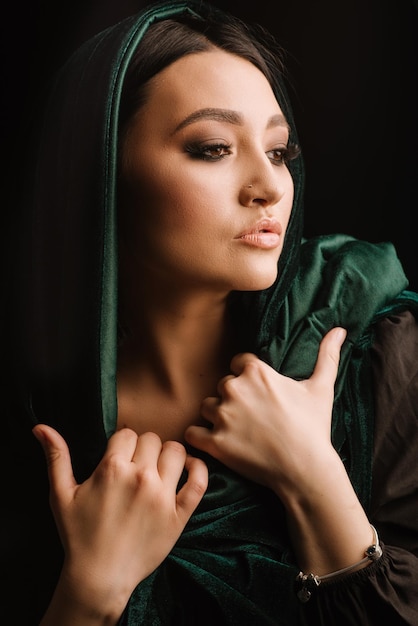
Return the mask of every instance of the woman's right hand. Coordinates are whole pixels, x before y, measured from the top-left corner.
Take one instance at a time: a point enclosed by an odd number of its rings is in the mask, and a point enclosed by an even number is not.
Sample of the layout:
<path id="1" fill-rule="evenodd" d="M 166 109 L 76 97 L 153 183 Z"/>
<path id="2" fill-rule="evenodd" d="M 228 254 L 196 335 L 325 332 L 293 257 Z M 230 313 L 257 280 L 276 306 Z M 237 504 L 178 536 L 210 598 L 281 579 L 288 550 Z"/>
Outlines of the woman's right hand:
<path id="1" fill-rule="evenodd" d="M 50 502 L 65 552 L 64 566 L 54 598 L 42 624 L 50 624 L 59 616 L 61 624 L 67 624 L 68 605 L 79 614 L 80 624 L 92 624 L 111 623 L 119 617 L 136 585 L 157 568 L 173 547 L 207 489 L 208 475 L 206 465 L 199 459 L 188 456 L 183 445 L 174 441 L 162 442 L 155 433 L 146 433 L 140 436 L 128 428 L 121 429 L 110 438 L 103 458 L 89 479 L 78 485 L 73 474 L 68 446 L 59 433 L 51 427 L 41 424 L 34 428 L 34 434 L 43 446 L 48 466 L 50 486 Z M 177 493 L 178 482 L 184 468 L 189 477 Z"/>

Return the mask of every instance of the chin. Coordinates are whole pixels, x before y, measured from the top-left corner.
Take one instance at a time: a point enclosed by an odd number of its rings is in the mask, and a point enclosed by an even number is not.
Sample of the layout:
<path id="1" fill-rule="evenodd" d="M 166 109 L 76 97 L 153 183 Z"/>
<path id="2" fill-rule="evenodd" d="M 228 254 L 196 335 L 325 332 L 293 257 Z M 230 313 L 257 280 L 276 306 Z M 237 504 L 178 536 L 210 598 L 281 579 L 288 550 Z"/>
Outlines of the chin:
<path id="1" fill-rule="evenodd" d="M 267 289 L 272 286 L 276 279 L 278 274 L 276 265 L 273 271 L 250 275 L 244 276 L 240 276 L 240 280 L 236 282 L 239 284 L 233 289 L 239 291 L 259 291 Z"/>

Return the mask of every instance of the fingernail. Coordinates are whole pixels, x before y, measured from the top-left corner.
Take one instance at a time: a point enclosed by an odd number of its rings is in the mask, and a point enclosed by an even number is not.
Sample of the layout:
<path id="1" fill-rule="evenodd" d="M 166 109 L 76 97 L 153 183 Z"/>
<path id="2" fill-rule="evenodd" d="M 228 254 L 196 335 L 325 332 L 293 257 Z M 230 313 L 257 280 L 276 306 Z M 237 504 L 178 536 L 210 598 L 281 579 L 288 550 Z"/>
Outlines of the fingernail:
<path id="1" fill-rule="evenodd" d="M 46 441 L 46 438 L 42 429 L 39 429 L 35 427 L 32 430 L 32 432 L 35 437 L 40 443 L 43 447 Z"/>
<path id="2" fill-rule="evenodd" d="M 346 329 L 339 327 L 335 329 L 334 334 L 334 341 L 340 345 L 340 347 L 343 343 L 347 335 L 347 333 Z"/>

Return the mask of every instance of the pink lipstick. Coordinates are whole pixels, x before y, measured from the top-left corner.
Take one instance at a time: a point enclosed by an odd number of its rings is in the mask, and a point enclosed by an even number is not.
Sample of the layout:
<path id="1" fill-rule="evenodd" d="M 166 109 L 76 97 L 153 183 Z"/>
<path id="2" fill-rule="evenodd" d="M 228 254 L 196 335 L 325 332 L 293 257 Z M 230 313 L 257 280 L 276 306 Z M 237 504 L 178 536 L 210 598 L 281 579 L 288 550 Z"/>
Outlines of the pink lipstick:
<path id="1" fill-rule="evenodd" d="M 235 239 L 242 241 L 247 244 L 256 247 L 264 249 L 274 249 L 279 245 L 281 238 L 282 228 L 280 223 L 275 218 L 264 218 L 238 235 Z"/>

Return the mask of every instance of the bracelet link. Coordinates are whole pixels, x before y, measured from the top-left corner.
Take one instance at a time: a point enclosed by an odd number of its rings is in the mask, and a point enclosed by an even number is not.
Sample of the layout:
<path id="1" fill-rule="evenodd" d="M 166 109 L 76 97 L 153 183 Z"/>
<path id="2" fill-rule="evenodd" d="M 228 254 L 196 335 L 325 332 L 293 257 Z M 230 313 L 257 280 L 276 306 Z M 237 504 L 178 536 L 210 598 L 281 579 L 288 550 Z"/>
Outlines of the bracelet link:
<path id="1" fill-rule="evenodd" d="M 296 576 L 297 594 L 298 597 L 301 602 L 306 603 L 310 598 L 312 594 L 316 587 L 320 585 L 321 581 L 318 576 L 316 576 L 312 573 L 308 574 L 304 574 L 300 571 L 297 577 Z"/>

